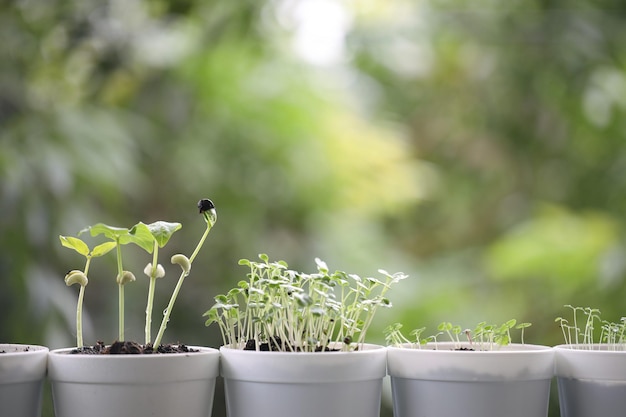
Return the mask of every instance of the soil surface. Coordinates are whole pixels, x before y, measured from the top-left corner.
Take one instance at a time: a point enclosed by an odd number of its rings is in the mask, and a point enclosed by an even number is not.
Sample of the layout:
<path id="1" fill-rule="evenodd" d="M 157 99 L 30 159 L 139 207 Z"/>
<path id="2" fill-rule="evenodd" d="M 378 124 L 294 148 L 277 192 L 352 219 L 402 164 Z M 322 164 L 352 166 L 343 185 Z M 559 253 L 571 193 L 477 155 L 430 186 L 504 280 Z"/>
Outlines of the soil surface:
<path id="1" fill-rule="evenodd" d="M 13 352 L 26 352 L 30 351 L 30 347 L 24 347 L 19 349 L 18 349 Z M 3 349 L 1 351 L 0 349 L 0 354 L 7 353 L 7 351 Z"/>
<path id="2" fill-rule="evenodd" d="M 70 354 L 89 354 L 93 355 L 122 354 L 158 354 L 181 353 L 198 352 L 198 350 L 190 348 L 182 344 L 162 344 L 155 350 L 151 344 L 143 345 L 136 342 L 126 341 L 116 341 L 110 345 L 106 345 L 99 340 L 96 345 L 73 349 Z"/>
<path id="3" fill-rule="evenodd" d="M 269 342 L 264 342 L 259 345 L 259 351 L 272 351 L 276 352 L 287 351 L 299 351 L 303 350 L 299 347 L 293 347 L 292 345 L 290 349 L 286 344 L 284 349 L 281 348 L 283 344 L 281 338 L 277 337 L 272 337 Z M 243 350 L 256 351 L 256 342 L 253 338 L 247 341 L 245 346 Z M 339 349 L 331 349 L 327 347 L 324 349 L 320 346 L 315 349 L 316 352 L 327 351 L 327 352 L 334 351 L 339 351 Z"/>

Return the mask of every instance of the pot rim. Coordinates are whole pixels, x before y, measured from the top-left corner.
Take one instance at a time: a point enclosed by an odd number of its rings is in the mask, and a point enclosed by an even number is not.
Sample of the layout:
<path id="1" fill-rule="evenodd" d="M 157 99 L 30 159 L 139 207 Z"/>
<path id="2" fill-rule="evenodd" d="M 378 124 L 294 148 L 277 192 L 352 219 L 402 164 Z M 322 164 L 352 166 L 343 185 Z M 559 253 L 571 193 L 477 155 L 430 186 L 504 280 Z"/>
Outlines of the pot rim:
<path id="1" fill-rule="evenodd" d="M 8 349 L 14 349 L 11 351 L 5 351 L 4 353 L 0 353 L 0 358 L 4 357 L 8 357 L 20 355 L 37 354 L 46 354 L 49 352 L 49 348 L 45 346 L 40 345 L 22 344 L 4 343 L 0 343 L 0 351 Z M 17 350 L 19 349 L 23 349 L 28 347 L 28 350 Z"/>
<path id="2" fill-rule="evenodd" d="M 239 347 L 235 348 L 225 345 L 220 346 L 219 351 L 235 352 L 240 352 L 246 355 L 252 354 L 257 354 L 277 356 L 290 356 L 294 355 L 303 356 L 312 356 L 316 357 L 320 355 L 346 355 L 361 354 L 381 349 L 387 349 L 384 345 L 364 343 L 358 345 L 364 347 L 364 349 L 349 351 L 326 351 L 322 352 L 282 351 L 267 351 L 245 350 Z M 342 344 L 340 342 L 329 343 L 331 347 Z"/>
<path id="3" fill-rule="evenodd" d="M 219 361 L 220 355 L 217 349 L 206 347 L 189 346 L 200 351 L 194 352 L 159 354 L 115 354 L 111 355 L 73 354 L 67 353 L 75 348 L 57 349 L 50 351 L 48 358 L 48 377 L 53 383 L 58 382 L 105 384 L 141 384 L 145 385 L 186 380 L 202 380 L 216 377 L 219 373 Z"/>
<path id="4" fill-rule="evenodd" d="M 589 353 L 594 352 L 598 354 L 605 354 L 609 355 L 613 354 L 617 354 L 617 355 L 626 353 L 626 346 L 622 345 L 616 344 L 594 343 L 593 345 L 578 343 L 580 344 L 562 344 L 554 346 L 555 350 L 563 351 L 576 352 L 585 352 Z M 621 347 L 621 349 L 610 350 L 609 347 Z"/>
<path id="5" fill-rule="evenodd" d="M 5 349 L 18 349 L 28 347 L 29 351 L 14 351 L 0 354 L 0 362 L 2 365 L 0 372 L 0 385 L 11 384 L 17 384 L 38 381 L 43 381 L 46 374 L 48 355 L 49 349 L 45 346 L 21 344 L 0 344 L 0 350 Z"/>
<path id="6" fill-rule="evenodd" d="M 77 358 L 99 358 L 95 360 L 107 359 L 109 360 L 116 359 L 124 360 L 129 358 L 141 358 L 144 360 L 151 358 L 170 357 L 177 357 L 193 355 L 199 355 L 214 354 L 220 350 L 211 347 L 197 346 L 193 346 L 187 345 L 187 348 L 199 350 L 196 352 L 188 352 L 148 354 L 79 354 L 81 353 L 73 354 L 68 353 L 77 348 L 75 347 L 53 349 L 49 351 L 49 355 Z"/>
<path id="7" fill-rule="evenodd" d="M 553 350 L 553 347 L 545 345 L 513 343 L 503 346 L 497 346 L 490 350 L 468 350 L 467 348 L 473 347 L 467 342 L 458 343 L 454 342 L 429 342 L 421 348 L 413 348 L 410 343 L 405 343 L 400 346 L 390 346 L 386 347 L 391 351 L 395 350 L 420 352 L 441 355 L 469 355 L 473 356 L 484 355 L 509 355 L 518 353 L 529 354 L 539 354 Z M 457 346 L 466 349 L 466 350 L 450 349 Z M 433 349 L 436 345 L 439 349 Z"/>
<path id="8" fill-rule="evenodd" d="M 258 351 L 248 351 L 224 346 L 220 347 L 221 359 L 221 375 L 226 379 L 254 382 L 287 383 L 339 383 L 382 379 L 386 374 L 387 350 L 383 345 L 369 344 L 364 344 L 365 349 L 351 352 L 280 352 Z"/>
<path id="9" fill-rule="evenodd" d="M 423 380 L 456 381 L 499 381 L 522 380 L 542 380 L 551 379 L 554 375 L 554 351 L 552 347 L 540 345 L 515 344 L 502 347 L 498 350 L 490 351 L 470 351 L 442 350 L 441 347 L 450 347 L 455 346 L 455 342 L 438 342 L 439 350 L 429 349 L 418 349 L 406 347 L 388 347 L 388 372 L 390 376 L 399 378 Z"/>

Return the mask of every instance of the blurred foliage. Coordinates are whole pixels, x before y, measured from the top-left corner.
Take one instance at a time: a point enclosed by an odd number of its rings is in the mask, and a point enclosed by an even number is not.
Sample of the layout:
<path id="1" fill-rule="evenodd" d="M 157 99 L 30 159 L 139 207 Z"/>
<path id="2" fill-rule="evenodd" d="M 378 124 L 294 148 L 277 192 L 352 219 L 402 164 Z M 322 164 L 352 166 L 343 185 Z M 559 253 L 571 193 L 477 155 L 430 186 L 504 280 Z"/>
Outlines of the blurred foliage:
<path id="1" fill-rule="evenodd" d="M 18 0 L 0 3 L 0 275 L 0 340 L 61 346 L 72 345 L 76 289 L 65 287 L 62 278 L 78 259 L 59 245 L 58 234 L 71 235 L 97 221 L 127 227 L 139 221 L 180 221 L 184 228 L 171 240 L 172 251 L 190 252 L 204 225 L 194 205 L 205 196 L 215 201 L 220 218 L 181 293 L 165 338 L 217 347 L 218 335 L 202 326 L 201 314 L 212 304 L 212 296 L 230 287 L 243 273 L 236 260 L 265 252 L 297 269 L 310 270 L 317 255 L 332 267 L 372 275 L 378 268 L 409 273 L 403 289 L 390 294 L 395 306 L 384 313 L 369 331 L 373 342 L 383 342 L 381 330 L 390 321 L 402 321 L 406 327 L 433 326 L 442 321 L 502 321 L 512 317 L 535 323 L 525 334 L 531 343 L 554 344 L 561 342 L 552 318 L 563 314 L 563 304 L 599 307 L 607 319 L 624 316 L 626 172 L 626 6 L 616 0 L 465 1 L 461 0 L 288 0 L 223 2 L 187 0 L 73 1 Z M 114 339 L 116 306 L 113 258 L 95 261 L 85 300 L 85 342 Z M 332 62 L 312 64 L 293 51 L 304 22 L 344 21 L 343 54 Z M 147 279 L 127 287 L 128 332 L 140 340 Z M 165 304 L 174 282 L 162 282 L 157 289 L 157 303 Z M 140 271 L 149 259 L 139 253 L 128 263 Z M 328 34 L 332 26 L 322 26 L 320 34 Z"/>

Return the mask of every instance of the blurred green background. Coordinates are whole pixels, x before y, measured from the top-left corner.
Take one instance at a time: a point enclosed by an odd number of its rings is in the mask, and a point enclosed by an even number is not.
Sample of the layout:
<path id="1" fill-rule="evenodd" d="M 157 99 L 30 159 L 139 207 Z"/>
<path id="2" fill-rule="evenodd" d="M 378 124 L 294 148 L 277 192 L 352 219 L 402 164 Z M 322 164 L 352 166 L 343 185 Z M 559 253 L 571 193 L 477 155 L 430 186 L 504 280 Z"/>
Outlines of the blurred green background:
<path id="1" fill-rule="evenodd" d="M 184 228 L 175 234 L 166 252 L 191 253 L 205 226 L 195 204 L 203 196 L 214 200 L 220 217 L 181 292 L 165 340 L 219 347 L 218 328 L 205 328 L 202 313 L 212 305 L 212 296 L 231 288 L 246 272 L 236 262 L 263 252 L 300 270 L 314 270 L 314 257 L 322 258 L 332 267 L 364 275 L 375 274 L 378 268 L 410 274 L 390 296 L 395 307 L 379 315 L 368 335 L 371 342 L 384 343 L 382 329 L 391 322 L 432 329 L 444 319 L 470 327 L 482 320 L 501 322 L 511 318 L 534 323 L 526 333 L 526 342 L 551 345 L 562 342 L 553 318 L 565 314 L 564 304 L 599 307 L 607 319 L 618 320 L 624 313 L 626 252 L 626 4 L 616 0 L 472 0 L 266 0 L 217 1 L 213 0 L 20 0 L 0 2 L 0 341 L 40 344 L 55 348 L 75 345 L 74 317 L 77 289 L 64 286 L 65 272 L 84 266 L 80 256 L 60 246 L 58 235 L 74 235 L 85 226 L 99 222 L 128 227 L 139 221 L 179 221 Z M 113 255 L 94 260 L 85 299 L 85 343 L 112 342 L 117 334 L 117 296 Z M 136 271 L 138 282 L 127 287 L 127 338 L 141 340 L 148 280 L 140 273 L 150 257 L 132 249 L 125 266 Z M 166 306 L 175 278 L 157 283 L 157 311 Z M 218 386 L 214 416 L 225 416 Z M 43 417 L 52 417 L 50 393 L 46 391 Z M 559 416 L 554 396 L 549 416 Z M 392 415 L 387 400 L 381 416 Z"/>

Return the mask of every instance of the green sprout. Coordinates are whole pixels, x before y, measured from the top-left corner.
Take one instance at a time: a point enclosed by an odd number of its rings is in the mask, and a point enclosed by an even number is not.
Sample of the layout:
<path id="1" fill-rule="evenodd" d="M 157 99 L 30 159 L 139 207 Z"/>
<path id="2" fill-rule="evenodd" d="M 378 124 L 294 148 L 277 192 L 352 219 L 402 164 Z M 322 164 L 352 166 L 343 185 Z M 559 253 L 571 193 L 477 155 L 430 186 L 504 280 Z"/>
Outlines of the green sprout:
<path id="1" fill-rule="evenodd" d="M 66 274 L 65 279 L 66 285 L 70 286 L 74 284 L 79 284 L 80 286 L 76 317 L 76 327 L 77 347 L 82 349 L 83 345 L 82 318 L 82 312 L 85 289 L 88 283 L 88 274 L 90 265 L 92 258 L 103 256 L 115 247 L 115 244 L 108 242 L 98 245 L 91 251 L 87 244 L 78 238 L 67 236 L 60 236 L 61 245 L 74 250 L 86 258 L 86 263 L 83 270 L 73 270 Z"/>
<path id="2" fill-rule="evenodd" d="M 289 351 L 324 351 L 339 346 L 342 351 L 350 351 L 362 347 L 367 332 L 378 309 L 391 307 L 391 303 L 386 296 L 387 291 L 395 284 L 407 276 L 401 273 L 391 274 L 383 270 L 378 271 L 384 278 L 364 278 L 341 271 L 331 272 L 326 263 L 319 259 L 315 259 L 317 271 L 309 274 L 290 270 L 284 261 L 270 262 L 268 255 L 260 254 L 261 263 L 243 259 L 238 263 L 250 269 L 246 280 L 242 280 L 228 292 L 215 297 L 215 303 L 205 314 L 207 326 L 217 323 L 225 345 L 234 348 L 248 346 L 259 351 L 264 345 L 268 350 Z"/>
<path id="3" fill-rule="evenodd" d="M 154 344 L 154 348 L 158 348 L 160 344 L 169 321 L 172 310 L 185 278 L 189 275 L 192 263 L 198 254 L 204 243 L 210 231 L 217 220 L 217 213 L 214 205 L 212 201 L 208 199 L 203 199 L 198 202 L 199 213 L 203 215 L 206 225 L 205 231 L 189 259 L 181 254 L 174 255 L 171 259 L 172 264 L 178 264 L 182 270 L 175 288 L 166 309 L 157 335 Z"/>
<path id="4" fill-rule="evenodd" d="M 438 332 L 426 338 L 419 339 L 425 330 L 424 327 L 413 330 L 410 335 L 414 337 L 414 341 L 407 338 L 401 333 L 402 324 L 398 323 L 392 324 L 385 329 L 386 341 L 388 345 L 398 347 L 407 346 L 411 348 L 420 348 L 428 342 L 433 342 L 435 349 L 438 350 L 438 337 L 442 335 L 447 335 L 449 339 L 454 345 L 455 350 L 462 349 L 461 334 L 466 337 L 471 349 L 476 350 L 493 350 L 499 347 L 508 345 L 512 342 L 511 329 L 517 329 L 521 331 L 521 343 L 524 344 L 524 329 L 531 326 L 530 322 L 517 324 L 516 319 L 511 319 L 500 325 L 487 324 L 487 322 L 481 322 L 477 324 L 473 331 L 469 329 L 464 329 L 459 325 L 454 325 L 450 322 L 443 322 L 439 324 L 437 328 Z"/>
<path id="5" fill-rule="evenodd" d="M 133 272 L 123 270 L 122 251 L 122 246 L 130 243 L 134 243 L 149 252 L 152 252 L 154 238 L 145 224 L 139 223 L 134 226 L 130 229 L 126 228 L 110 226 L 102 223 L 98 223 L 83 230 L 79 234 L 89 231 L 92 237 L 102 235 L 107 238 L 113 243 L 116 250 L 117 271 L 116 280 L 118 287 L 118 340 L 121 341 L 125 340 L 124 312 L 125 310 L 125 294 L 124 289 L 125 285 L 136 280 Z"/>
<path id="6" fill-rule="evenodd" d="M 168 243 L 174 232 L 183 228 L 180 223 L 158 221 L 147 225 L 141 222 L 130 228 L 114 227 L 99 223 L 82 230 L 79 235 L 88 231 L 92 237 L 104 236 L 108 241 L 96 246 L 90 251 L 88 245 L 78 237 L 59 236 L 63 246 L 74 250 L 86 258 L 86 264 L 83 270 L 71 270 L 64 279 L 67 285 L 79 284 L 80 288 L 77 309 L 77 348 L 83 348 L 82 321 L 82 307 L 89 268 L 92 258 L 102 256 L 116 248 L 116 282 L 118 286 L 118 341 L 124 341 L 125 337 L 124 320 L 124 285 L 135 281 L 135 275 L 131 272 L 123 269 L 122 246 L 132 243 L 140 247 L 152 255 L 152 262 L 148 263 L 144 269 L 144 273 L 150 278 L 146 311 L 145 340 L 146 345 L 151 344 L 151 328 L 156 280 L 165 276 L 165 270 L 162 265 L 158 263 L 159 251 Z M 177 297 L 185 277 L 189 275 L 191 264 L 199 252 L 209 232 L 217 220 L 217 213 L 211 200 L 203 199 L 198 203 L 198 207 L 207 225 L 204 233 L 190 258 L 180 254 L 172 256 L 172 262 L 180 265 L 183 270 L 166 310 L 157 336 L 153 345 L 154 350 L 159 347 Z"/>
<path id="7" fill-rule="evenodd" d="M 572 324 L 566 319 L 558 316 L 555 320 L 561 328 L 564 339 L 566 344 L 573 348 L 587 350 L 597 349 L 600 343 L 605 344 L 608 350 L 626 350 L 626 317 L 621 317 L 620 322 L 612 322 L 601 319 L 601 313 L 599 309 L 587 307 L 577 307 L 570 305 L 563 306 L 572 311 Z M 600 323 L 600 334 L 596 340 L 596 323 Z"/>
<path id="8" fill-rule="evenodd" d="M 147 305 L 146 309 L 145 332 L 145 344 L 151 343 L 151 331 L 153 304 L 156 284 L 156 279 L 165 277 L 165 271 L 162 265 L 158 263 L 158 259 L 159 249 L 164 247 L 167 244 L 173 233 L 182 228 L 181 223 L 174 223 L 160 221 L 147 225 L 154 239 L 153 241 L 152 262 L 148 263 L 144 269 L 144 274 L 149 277 L 149 285 Z"/>

